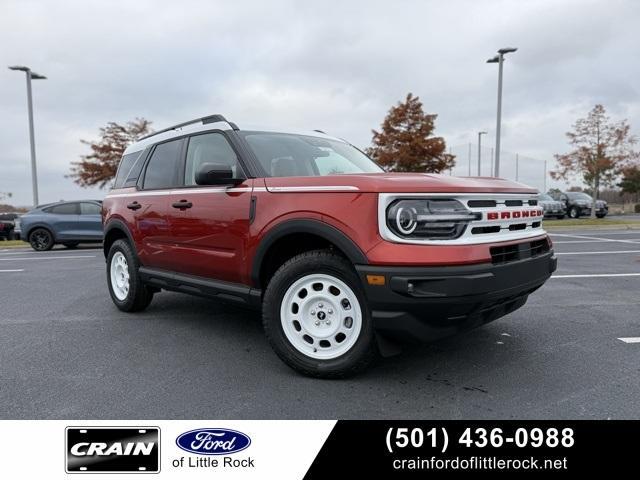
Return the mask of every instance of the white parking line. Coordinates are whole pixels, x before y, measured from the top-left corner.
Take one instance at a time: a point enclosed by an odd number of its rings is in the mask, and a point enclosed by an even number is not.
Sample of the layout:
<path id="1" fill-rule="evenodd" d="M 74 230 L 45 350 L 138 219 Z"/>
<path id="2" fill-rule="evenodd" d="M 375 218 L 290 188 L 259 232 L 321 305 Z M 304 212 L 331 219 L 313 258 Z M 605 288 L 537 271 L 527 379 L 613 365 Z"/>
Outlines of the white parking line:
<path id="1" fill-rule="evenodd" d="M 594 230 L 588 231 L 572 231 L 571 233 L 578 235 L 590 235 L 596 233 L 600 235 L 640 235 L 640 229 L 629 229 L 631 230 L 617 231 Z M 552 236 L 557 234 L 552 232 L 547 233 Z M 559 233 L 556 235 L 560 235 L 563 233 Z"/>
<path id="2" fill-rule="evenodd" d="M 636 253 L 640 253 L 640 250 L 620 250 L 618 251 L 603 251 L 581 252 L 556 252 L 555 255 L 584 255 L 605 254 L 623 254 Z"/>
<path id="3" fill-rule="evenodd" d="M 584 235 L 568 234 L 555 234 L 555 236 L 563 237 L 576 238 L 584 240 L 593 240 L 605 242 L 615 242 L 624 243 L 639 244 L 640 240 L 636 239 L 631 240 L 627 239 L 610 239 L 599 237 L 588 236 Z"/>
<path id="4" fill-rule="evenodd" d="M 590 278 L 613 277 L 631 277 L 640 276 L 640 273 L 614 273 L 610 274 L 579 274 L 557 275 L 552 275 L 551 278 Z"/>
<path id="5" fill-rule="evenodd" d="M 25 270 L 23 269 L 8 269 L 4 270 L 0 270 L 0 273 L 7 273 L 18 272 L 22 272 Z"/>
<path id="6" fill-rule="evenodd" d="M 95 258 L 97 255 L 69 255 L 65 256 L 47 256 L 31 257 L 9 258 L 0 258 L 0 261 L 9 261 L 30 260 L 38 260 L 61 259 L 67 259 L 90 258 Z"/>
<path id="7" fill-rule="evenodd" d="M 609 241 L 609 240 L 604 241 L 598 240 L 575 240 L 561 241 L 563 240 L 558 241 L 554 240 L 553 243 L 554 245 L 559 244 L 570 244 L 591 243 L 605 243 Z"/>
<path id="8" fill-rule="evenodd" d="M 622 337 L 617 339 L 620 340 L 626 343 L 640 343 L 640 337 Z"/>
<path id="9" fill-rule="evenodd" d="M 6 251 L 4 252 L 0 251 L 0 255 L 36 255 L 45 257 L 49 255 L 66 255 L 67 253 L 71 255 L 78 255 L 77 251 L 63 251 L 65 250 L 58 251 L 36 252 L 30 249 L 29 250 L 13 251 Z"/>

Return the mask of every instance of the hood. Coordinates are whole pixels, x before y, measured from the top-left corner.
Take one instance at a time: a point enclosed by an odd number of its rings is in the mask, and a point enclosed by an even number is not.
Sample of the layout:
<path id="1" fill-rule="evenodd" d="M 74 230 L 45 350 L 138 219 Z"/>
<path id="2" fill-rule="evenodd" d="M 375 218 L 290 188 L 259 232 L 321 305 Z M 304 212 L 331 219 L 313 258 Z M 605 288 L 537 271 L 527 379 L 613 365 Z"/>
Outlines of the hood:
<path id="1" fill-rule="evenodd" d="M 269 191 L 277 191 L 284 188 L 298 189 L 302 191 L 315 188 L 327 190 L 336 186 L 336 190 L 368 192 L 375 193 L 523 193 L 534 194 L 538 193 L 537 189 L 512 181 L 499 178 L 487 177 L 459 177 L 437 174 L 407 173 L 373 173 L 369 174 L 351 174 L 308 177 L 269 177 L 265 179 L 265 185 Z"/>

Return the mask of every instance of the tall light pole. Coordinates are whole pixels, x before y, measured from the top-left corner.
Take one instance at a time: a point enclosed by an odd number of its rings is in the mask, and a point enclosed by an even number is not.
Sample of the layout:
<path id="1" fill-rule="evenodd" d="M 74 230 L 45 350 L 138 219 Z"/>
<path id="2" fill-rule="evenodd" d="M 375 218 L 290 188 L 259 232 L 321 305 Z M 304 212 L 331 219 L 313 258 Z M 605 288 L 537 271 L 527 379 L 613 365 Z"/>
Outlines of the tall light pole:
<path id="1" fill-rule="evenodd" d="M 503 70 L 504 54 L 516 52 L 518 48 L 509 47 L 498 49 L 498 55 L 488 60 L 487 63 L 499 63 L 498 85 L 497 106 L 496 140 L 495 152 L 495 169 L 494 176 L 499 177 L 500 146 L 501 122 L 502 92 Z"/>
<path id="2" fill-rule="evenodd" d="M 32 95 L 31 80 L 46 79 L 45 75 L 41 75 L 34 72 L 28 67 L 24 66 L 9 66 L 9 69 L 19 71 L 25 72 L 26 76 L 29 124 L 30 146 L 31 162 L 32 184 L 33 199 L 34 207 L 38 205 L 38 190 L 37 179 L 36 156 L 35 150 L 34 127 L 33 114 Z"/>
<path id="3" fill-rule="evenodd" d="M 486 131 L 481 131 L 478 134 L 478 176 L 481 176 L 481 141 L 482 135 L 488 134 L 487 133 Z"/>

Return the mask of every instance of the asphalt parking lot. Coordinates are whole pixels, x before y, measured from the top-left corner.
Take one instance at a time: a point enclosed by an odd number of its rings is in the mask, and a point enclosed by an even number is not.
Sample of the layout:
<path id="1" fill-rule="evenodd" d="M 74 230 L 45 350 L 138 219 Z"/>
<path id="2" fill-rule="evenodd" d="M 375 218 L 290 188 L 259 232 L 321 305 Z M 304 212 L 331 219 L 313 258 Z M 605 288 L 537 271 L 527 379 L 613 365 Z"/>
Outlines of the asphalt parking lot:
<path id="1" fill-rule="evenodd" d="M 29 249 L 0 250 L 0 419 L 54 418 L 143 419 L 188 418 L 240 419 L 267 418 L 315 419 L 321 418 L 638 418 L 640 409 L 640 230 L 600 230 L 581 228 L 554 231 L 552 235 L 560 266 L 553 278 L 518 311 L 480 329 L 433 344 L 411 347 L 401 355 L 383 360 L 362 375 L 345 381 L 320 381 L 300 376 L 281 363 L 264 339 L 257 315 L 212 301 L 173 293 L 157 294 L 150 308 L 141 314 L 124 314 L 114 307 L 107 292 L 104 260 L 100 249 L 85 248 L 37 253 Z"/>

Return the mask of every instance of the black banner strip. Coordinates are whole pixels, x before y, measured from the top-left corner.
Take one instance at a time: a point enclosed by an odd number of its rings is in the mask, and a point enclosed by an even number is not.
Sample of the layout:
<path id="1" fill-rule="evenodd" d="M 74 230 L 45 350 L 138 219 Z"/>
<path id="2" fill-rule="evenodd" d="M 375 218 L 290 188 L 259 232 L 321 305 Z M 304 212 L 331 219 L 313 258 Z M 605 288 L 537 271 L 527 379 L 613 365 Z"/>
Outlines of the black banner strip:
<path id="1" fill-rule="evenodd" d="M 305 480 L 335 478 L 341 471 L 357 472 L 358 479 L 369 474 L 374 478 L 443 477 L 488 473 L 500 475 L 557 476 L 627 473 L 636 471 L 640 454 L 640 421 L 510 421 L 338 421 L 305 476 Z"/>

